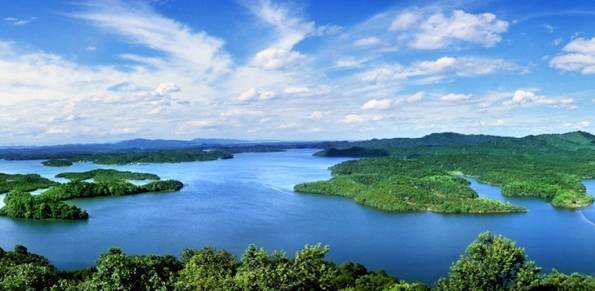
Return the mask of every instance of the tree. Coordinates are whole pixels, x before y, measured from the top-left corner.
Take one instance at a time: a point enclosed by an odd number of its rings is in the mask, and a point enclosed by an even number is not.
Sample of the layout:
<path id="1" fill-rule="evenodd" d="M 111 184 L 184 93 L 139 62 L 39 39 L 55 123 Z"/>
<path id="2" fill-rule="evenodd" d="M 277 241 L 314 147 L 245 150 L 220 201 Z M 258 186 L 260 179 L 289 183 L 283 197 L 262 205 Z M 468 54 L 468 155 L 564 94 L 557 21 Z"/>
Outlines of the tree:
<path id="1" fill-rule="evenodd" d="M 235 289 L 233 279 L 236 269 L 236 260 L 233 255 L 223 250 L 219 251 L 213 248 L 204 248 L 198 251 L 186 251 L 183 255 L 183 260 L 185 264 L 184 268 L 179 273 L 179 279 L 175 287 L 180 290 L 231 290 Z"/>
<path id="2" fill-rule="evenodd" d="M 436 287 L 437 290 L 529 290 L 538 284 L 540 269 L 533 262 L 528 260 L 523 249 L 516 246 L 514 242 L 501 236 L 495 236 L 489 232 L 484 232 L 467 248 L 463 256 L 451 266 L 448 276 L 439 280 Z"/>

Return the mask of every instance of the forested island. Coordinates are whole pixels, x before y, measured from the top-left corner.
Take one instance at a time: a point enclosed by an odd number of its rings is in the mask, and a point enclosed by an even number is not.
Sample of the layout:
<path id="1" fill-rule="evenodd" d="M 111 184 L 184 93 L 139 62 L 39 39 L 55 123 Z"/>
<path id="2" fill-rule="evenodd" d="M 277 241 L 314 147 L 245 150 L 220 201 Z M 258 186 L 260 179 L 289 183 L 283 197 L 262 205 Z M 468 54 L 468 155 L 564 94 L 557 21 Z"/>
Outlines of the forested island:
<path id="1" fill-rule="evenodd" d="M 445 291 L 458 290 L 595 290 L 595 277 L 576 273 L 569 275 L 554 270 L 546 274 L 533 262 L 529 260 L 523 249 L 507 238 L 486 232 L 482 234 L 468 246 L 464 254 L 451 267 L 449 273 L 432 286 L 401 280 L 382 271 L 371 271 L 361 264 L 351 262 L 336 264 L 325 259 L 330 247 L 319 245 L 307 245 L 290 258 L 282 251 L 269 252 L 255 246 L 249 246 L 239 260 L 232 254 L 224 250 L 207 247 L 197 250 L 185 250 L 180 258 L 167 255 L 128 256 L 121 249 L 113 248 L 101 255 L 94 267 L 75 271 L 60 271 L 50 264 L 46 258 L 29 252 L 26 247 L 18 245 L 11 251 L 0 250 L 0 290 L 196 290 L 373 290 L 410 291 L 437 290 Z"/>
<path id="2" fill-rule="evenodd" d="M 20 183 L 13 183 L 5 182 L 6 186 L 2 189 L 8 193 L 4 199 L 4 207 L 0 209 L 0 214 L 8 217 L 41 220 L 51 219 L 70 220 L 87 219 L 89 216 L 87 212 L 73 205 L 69 205 L 65 201 L 74 199 L 83 198 L 130 195 L 151 192 L 170 192 L 179 191 L 184 185 L 178 180 L 167 180 L 161 181 L 159 176 L 153 174 L 101 169 L 84 172 L 61 173 L 56 176 L 72 180 L 67 183 L 60 184 L 36 175 L 24 175 L 16 176 L 22 180 L 27 180 L 22 177 L 30 177 L 35 184 L 28 185 L 24 182 Z M 129 182 L 129 180 L 153 180 L 143 185 L 136 185 Z M 50 188 L 38 195 L 33 195 L 27 191 Z M 89 179 L 93 179 L 93 182 L 85 182 Z"/>
<path id="3" fill-rule="evenodd" d="M 515 197 L 532 197 L 544 199 L 556 207 L 567 208 L 578 208 L 593 204 L 593 197 L 587 194 L 582 180 L 595 178 L 595 136 L 585 132 L 571 133 L 530 136 L 519 138 L 484 136 L 468 136 L 450 133 L 434 134 L 418 139 L 375 140 L 362 142 L 342 143 L 343 149 L 329 149 L 316 153 L 317 156 L 351 156 L 354 146 L 385 151 L 390 157 L 350 161 L 331 168 L 334 178 L 325 182 L 307 183 L 296 185 L 296 191 L 347 196 L 362 204 L 386 210 L 403 211 L 426 210 L 441 212 L 463 212 L 472 213 L 513 212 L 520 211 L 518 207 L 482 198 L 461 200 L 461 198 L 476 198 L 456 175 L 467 175 L 476 177 L 480 181 L 501 186 L 504 195 Z"/>
<path id="4" fill-rule="evenodd" d="M 221 159 L 230 159 L 234 156 L 226 151 L 212 150 L 190 149 L 175 149 L 173 150 L 143 151 L 117 152 L 109 153 L 80 154 L 68 153 L 59 154 L 60 158 L 53 158 L 42 162 L 44 166 L 61 167 L 66 167 L 71 165 L 76 162 L 92 162 L 97 164 L 114 165 L 119 165 L 143 163 L 174 163 L 200 161 L 209 161 Z"/>
<path id="5" fill-rule="evenodd" d="M 333 176 L 332 180 L 299 184 L 294 187 L 296 192 L 300 192 L 344 196 L 354 199 L 357 203 L 387 211 L 429 211 L 447 213 L 471 213 L 476 214 L 525 212 L 524 208 L 507 203 L 487 198 L 479 198 L 477 193 L 470 188 L 468 180 L 455 176 L 440 168 L 432 167 L 414 160 L 403 160 L 392 158 L 383 158 L 379 159 L 372 159 L 349 161 L 331 167 Z"/>

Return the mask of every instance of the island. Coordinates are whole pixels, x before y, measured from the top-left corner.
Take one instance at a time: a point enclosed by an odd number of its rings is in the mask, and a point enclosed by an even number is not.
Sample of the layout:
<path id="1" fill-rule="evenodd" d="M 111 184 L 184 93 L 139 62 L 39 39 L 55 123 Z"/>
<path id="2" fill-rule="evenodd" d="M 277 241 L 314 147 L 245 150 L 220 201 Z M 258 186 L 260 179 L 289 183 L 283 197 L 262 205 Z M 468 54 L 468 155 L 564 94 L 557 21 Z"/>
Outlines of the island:
<path id="1" fill-rule="evenodd" d="M 512 197 L 530 197 L 543 199 L 560 208 L 579 208 L 593 204 L 593 197 L 587 194 L 582 180 L 595 178 L 595 136 L 581 131 L 562 134 L 548 134 L 519 138 L 484 136 L 469 136 L 450 133 L 435 134 L 417 139 L 404 139 L 355 142 L 346 145 L 385 150 L 390 153 L 390 158 L 374 158 L 348 162 L 332 167 L 334 178 L 325 182 L 306 183 L 295 186 L 295 191 L 347 196 L 362 204 L 386 210 L 397 211 L 427 210 L 441 212 L 455 212 L 460 211 L 470 213 L 516 212 L 520 209 L 482 198 L 476 199 L 456 176 L 463 175 L 472 176 L 483 182 L 501 186 L 504 195 Z M 332 148 L 315 153 L 321 157 L 350 157 L 350 150 L 337 150 Z M 464 203 L 458 207 L 446 202 L 456 198 L 456 204 Z M 472 199 L 459 200 L 465 197 Z M 428 186 L 428 180 L 433 182 Z"/>
<path id="2" fill-rule="evenodd" d="M 55 167 L 68 167 L 73 165 L 73 163 L 71 160 L 65 159 L 53 159 L 51 160 L 47 160 L 42 162 L 42 163 L 44 166 Z"/>
<path id="3" fill-rule="evenodd" d="M 44 166 L 61 167 L 69 166 L 76 162 L 92 162 L 97 164 L 112 165 L 138 164 L 141 163 L 172 163 L 202 161 L 210 161 L 222 159 L 232 159 L 233 155 L 225 151 L 213 150 L 192 149 L 177 149 L 144 151 L 138 151 L 134 150 L 103 153 L 97 153 L 83 154 L 77 153 L 61 152 L 50 155 L 42 156 L 49 159 L 42 162 Z M 53 156 L 58 156 L 58 158 L 48 158 Z"/>
<path id="4" fill-rule="evenodd" d="M 37 174 L 10 174 L 0 173 L 0 193 L 4 193 L 9 192 L 14 190 L 23 191 L 32 191 L 40 189 L 48 188 L 54 186 L 59 183 L 52 181 Z"/>
<path id="5" fill-rule="evenodd" d="M 35 178 L 37 184 L 25 186 L 18 184 L 8 188 L 9 192 L 4 199 L 4 207 L 0 209 L 0 215 L 16 218 L 43 220 L 51 219 L 58 220 L 74 220 L 87 219 L 89 216 L 87 212 L 75 206 L 64 202 L 73 199 L 98 197 L 131 195 L 152 192 L 172 192 L 179 191 L 184 185 L 178 180 L 160 180 L 159 176 L 153 174 L 105 169 L 98 169 L 85 172 L 72 172 L 59 174 L 56 176 L 72 180 L 67 183 L 60 184 L 35 175 L 29 175 Z M 47 188 L 44 186 L 52 186 L 39 195 L 33 195 L 28 191 L 36 189 Z M 141 185 L 132 184 L 128 180 L 151 180 L 147 184 Z M 91 178 L 94 182 L 85 182 Z"/>
<path id="6" fill-rule="evenodd" d="M 290 257 L 281 251 L 271 252 L 253 245 L 246 249 L 240 259 L 228 251 L 211 247 L 185 250 L 180 259 L 171 255 L 127 255 L 119 248 L 111 248 L 99 256 L 95 266 L 78 270 L 59 270 L 44 257 L 30 252 L 25 246 L 16 245 L 12 251 L 0 250 L 0 290 L 7 290 L 363 290 L 415 291 L 488 290 L 593 290 L 595 286 L 595 277 L 579 273 L 565 274 L 554 270 L 548 273 L 542 273 L 541 268 L 528 258 L 524 250 L 513 241 L 505 237 L 484 232 L 468 246 L 465 252 L 450 268 L 448 274 L 438 280 L 433 288 L 421 283 L 403 281 L 381 270 L 370 270 L 361 264 L 353 262 L 337 264 L 326 258 L 330 248 L 321 244 L 307 245 Z"/>
<path id="7" fill-rule="evenodd" d="M 525 208 L 488 198 L 479 198 L 477 193 L 470 188 L 467 180 L 449 173 L 437 167 L 430 167 L 419 161 L 409 161 L 392 158 L 380 158 L 349 161 L 331 167 L 333 178 L 328 181 L 323 181 L 299 184 L 294 187 L 296 192 L 343 196 L 348 197 L 363 205 L 387 211 L 428 211 L 446 213 L 466 213 L 481 214 L 525 212 Z"/>

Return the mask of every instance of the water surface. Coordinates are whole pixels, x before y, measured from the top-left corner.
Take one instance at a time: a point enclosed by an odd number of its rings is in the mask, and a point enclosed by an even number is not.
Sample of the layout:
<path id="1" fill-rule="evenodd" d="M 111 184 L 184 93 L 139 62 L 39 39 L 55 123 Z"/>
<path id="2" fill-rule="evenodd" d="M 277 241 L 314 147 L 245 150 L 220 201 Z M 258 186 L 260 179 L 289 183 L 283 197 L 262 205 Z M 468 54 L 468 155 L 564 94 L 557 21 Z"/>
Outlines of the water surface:
<path id="1" fill-rule="evenodd" d="M 503 198 L 498 187 L 472 182 L 472 186 L 483 196 L 505 200 L 527 207 L 529 213 L 505 215 L 448 215 L 429 213 L 388 213 L 360 206 L 345 198 L 293 193 L 292 186 L 300 182 L 330 178 L 328 167 L 345 159 L 312 157 L 313 150 L 292 150 L 287 152 L 238 154 L 235 159 L 206 162 L 117 166 L 100 166 L 88 163 L 78 163 L 68 168 L 43 167 L 39 161 L 0 161 L 0 173 L 38 173 L 49 178 L 62 171 L 83 171 L 95 168 L 108 168 L 155 173 L 166 179 L 178 179 L 186 185 L 180 192 L 79 200 L 72 202 L 90 212 L 90 220 L 82 222 L 34 222 L 0 217 L 0 247 L 11 248 L 16 244 L 26 245 L 30 250 L 48 257 L 58 267 L 70 269 L 92 265 L 100 254 L 112 246 L 119 246 L 130 254 L 179 254 L 185 248 L 198 248 L 209 245 L 227 249 L 239 255 L 251 243 L 271 249 L 283 249 L 292 254 L 306 243 L 322 242 L 331 246 L 329 258 L 337 262 L 358 261 L 373 269 L 384 269 L 400 278 L 431 283 L 447 272 L 450 265 L 479 233 L 488 230 L 510 237 L 526 250 L 529 256 L 546 270 L 556 267 L 559 271 L 595 274 L 595 208 L 591 206 L 580 211 L 559 210 L 540 200 Z M 595 181 L 586 181 L 590 193 L 595 193 Z"/>

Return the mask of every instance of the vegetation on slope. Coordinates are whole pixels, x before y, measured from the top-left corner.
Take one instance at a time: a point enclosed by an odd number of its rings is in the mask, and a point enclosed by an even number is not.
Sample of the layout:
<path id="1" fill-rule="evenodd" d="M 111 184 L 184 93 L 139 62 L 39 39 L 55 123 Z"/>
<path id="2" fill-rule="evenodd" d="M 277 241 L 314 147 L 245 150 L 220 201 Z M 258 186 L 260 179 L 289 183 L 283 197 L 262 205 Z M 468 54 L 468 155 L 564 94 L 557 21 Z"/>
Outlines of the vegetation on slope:
<path id="1" fill-rule="evenodd" d="M 130 195 L 151 192 L 168 192 L 179 191 L 184 185 L 179 181 L 173 180 L 155 181 L 142 185 L 137 185 L 127 182 L 128 179 L 143 179 L 160 180 L 159 176 L 152 174 L 100 169 L 86 172 L 74 173 L 63 173 L 56 176 L 71 179 L 69 183 L 60 184 L 52 182 L 53 186 L 39 195 L 34 196 L 24 190 L 33 187 L 16 187 L 10 188 L 11 192 L 4 198 L 5 205 L 0 211 L 0 215 L 16 218 L 35 219 L 51 219 L 74 220 L 89 218 L 87 212 L 75 206 L 69 205 L 63 201 L 74 199 L 83 198 Z M 82 181 L 90 178 L 94 179 L 93 183 Z"/>
<path id="2" fill-rule="evenodd" d="M 399 160 L 415 161 L 429 169 L 441 169 L 445 171 L 456 171 L 476 177 L 482 181 L 501 186 L 504 194 L 508 196 L 523 197 L 535 197 L 547 200 L 555 207 L 574 208 L 583 207 L 593 203 L 593 197 L 589 196 L 581 182 L 582 180 L 595 178 L 595 136 L 584 132 L 575 132 L 565 134 L 530 136 L 522 138 L 499 138 L 479 143 L 454 146 L 450 145 L 426 147 L 396 147 L 384 148 L 395 158 L 392 163 L 399 164 Z M 317 154 L 324 157 L 329 150 Z"/>
<path id="3" fill-rule="evenodd" d="M 335 157 L 384 157 L 389 155 L 388 151 L 380 149 L 372 149 L 355 146 L 347 148 L 341 149 L 332 148 L 314 154 L 318 156 Z"/>
<path id="4" fill-rule="evenodd" d="M 57 164 L 64 165 L 68 163 L 90 161 L 98 164 L 117 165 L 144 163 L 173 163 L 199 161 L 208 161 L 222 159 L 228 159 L 233 158 L 233 155 L 227 152 L 216 150 L 188 149 L 172 149 L 170 150 L 140 151 L 112 152 L 108 153 L 79 154 L 77 153 L 58 153 L 54 154 L 55 157 L 43 162 L 44 165 L 53 166 Z M 43 157 L 48 158 L 48 156 Z"/>
<path id="5" fill-rule="evenodd" d="M 160 180 L 159 176 L 149 173 L 143 173 L 127 171 L 122 171 L 110 169 L 97 169 L 84 172 L 71 172 L 61 173 L 55 176 L 68 179 L 72 181 L 82 181 L 92 179 L 96 182 L 112 182 L 116 181 L 137 180 Z"/>
<path id="6" fill-rule="evenodd" d="M 47 160 L 42 162 L 42 163 L 44 166 L 55 167 L 68 167 L 72 165 L 73 163 L 72 161 L 65 159 L 53 159 L 51 160 Z"/>
<path id="7" fill-rule="evenodd" d="M 59 183 L 57 183 L 48 179 L 44 178 L 37 174 L 8 174 L 0 173 L 0 193 L 9 192 L 14 190 L 19 191 L 33 191 L 39 189 L 47 188 L 55 185 Z"/>
<path id="8" fill-rule="evenodd" d="M 40 220 L 51 219 L 70 220 L 87 219 L 88 215 L 87 212 L 75 206 L 67 204 L 61 201 L 54 201 L 42 195 L 34 196 L 27 192 L 12 191 L 7 194 L 4 201 L 5 205 L 0 211 L 0 215 L 3 215 L 14 218 L 19 218 Z"/>
<path id="9" fill-rule="evenodd" d="M 350 262 L 338 265 L 325 259 L 329 246 L 307 245 L 291 258 L 279 251 L 270 253 L 263 249 L 249 246 L 239 260 L 229 252 L 208 247 L 198 250 L 185 250 L 180 260 L 172 256 L 128 256 L 119 249 L 111 249 L 101 255 L 93 268 L 70 272 L 58 271 L 45 258 L 31 253 L 23 246 L 16 246 L 14 251 L 6 252 L 0 248 L 0 290 L 363 290 L 420 290 L 432 290 L 422 284 L 402 281 L 382 271 L 370 271 L 363 265 Z M 437 282 L 435 290 L 594 290 L 595 277 L 576 273 L 568 275 L 553 271 L 548 274 L 542 274 L 540 268 L 527 258 L 524 251 L 509 239 L 483 232 L 467 249 L 464 255 L 453 264 L 448 275 Z"/>
<path id="10" fill-rule="evenodd" d="M 472 213 L 476 214 L 489 213 L 501 213 L 522 212 L 526 209 L 511 204 L 486 198 L 480 198 L 469 186 L 469 182 L 459 177 L 454 176 L 439 168 L 433 168 L 417 161 L 407 161 L 391 158 L 373 159 L 349 161 L 331 167 L 333 178 L 327 181 L 323 181 L 299 184 L 295 186 L 295 191 L 299 192 L 345 196 L 353 199 L 358 203 L 368 206 L 388 211 L 429 211 L 447 213 Z"/>

